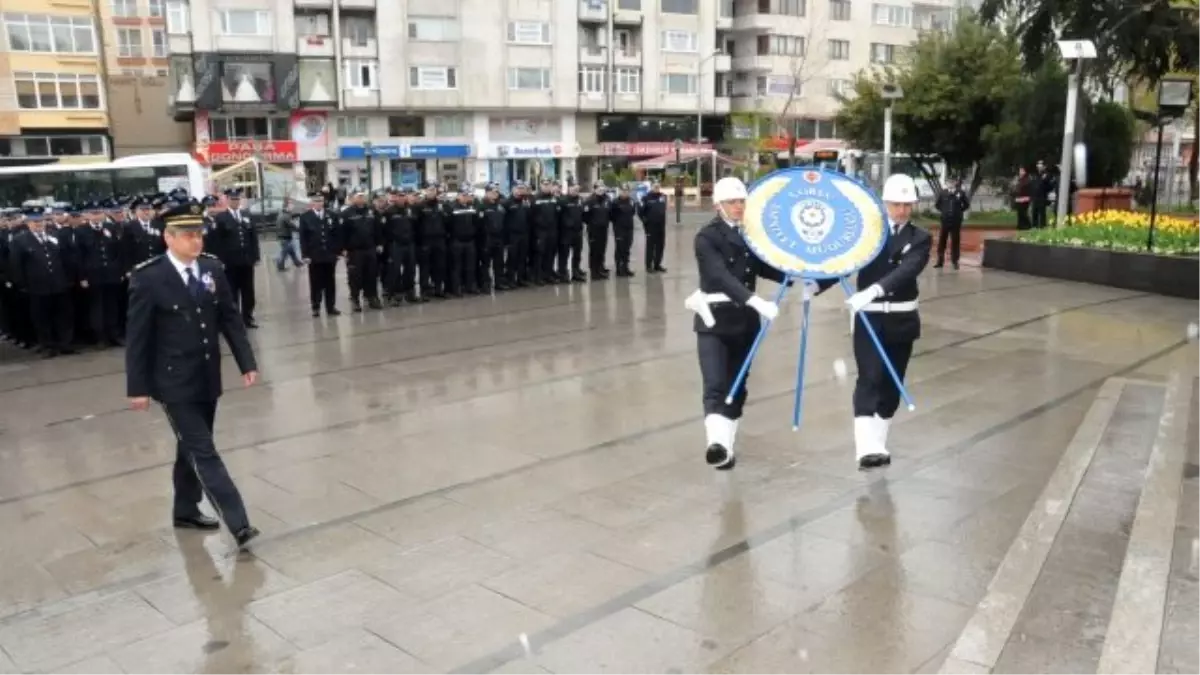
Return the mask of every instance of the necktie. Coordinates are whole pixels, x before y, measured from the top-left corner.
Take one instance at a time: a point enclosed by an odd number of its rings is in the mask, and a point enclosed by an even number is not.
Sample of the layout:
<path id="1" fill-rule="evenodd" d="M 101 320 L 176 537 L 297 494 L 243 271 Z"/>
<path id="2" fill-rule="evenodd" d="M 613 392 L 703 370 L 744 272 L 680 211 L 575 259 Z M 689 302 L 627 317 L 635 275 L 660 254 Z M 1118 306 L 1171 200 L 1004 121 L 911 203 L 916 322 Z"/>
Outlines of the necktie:
<path id="1" fill-rule="evenodd" d="M 198 299 L 204 289 L 204 285 L 196 278 L 191 267 L 190 266 L 185 268 L 187 287 L 194 299 Z"/>

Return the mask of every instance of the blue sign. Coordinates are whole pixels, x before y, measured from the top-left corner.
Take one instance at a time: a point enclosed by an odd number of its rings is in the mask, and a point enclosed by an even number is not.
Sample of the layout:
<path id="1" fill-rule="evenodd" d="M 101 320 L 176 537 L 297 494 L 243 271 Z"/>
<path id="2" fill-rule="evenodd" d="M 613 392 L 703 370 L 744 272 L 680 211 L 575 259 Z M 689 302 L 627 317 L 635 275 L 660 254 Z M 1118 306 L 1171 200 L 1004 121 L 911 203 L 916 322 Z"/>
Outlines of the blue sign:
<path id="1" fill-rule="evenodd" d="M 373 145 L 369 147 L 370 156 L 378 158 L 401 159 L 420 159 L 463 158 L 470 156 L 471 152 L 471 145 L 429 145 L 402 144 L 398 145 Z M 368 149 L 360 145 L 339 146 L 339 158 L 352 160 L 357 159 L 366 159 Z"/>
<path id="2" fill-rule="evenodd" d="M 806 167 L 796 167 L 773 172 L 755 183 L 749 192 L 743 222 L 743 233 L 749 247 L 765 262 L 786 274 L 811 279 L 830 279 L 844 277 L 860 269 L 876 257 L 884 246 L 888 233 L 886 212 L 882 203 L 867 187 L 835 171 Z"/>

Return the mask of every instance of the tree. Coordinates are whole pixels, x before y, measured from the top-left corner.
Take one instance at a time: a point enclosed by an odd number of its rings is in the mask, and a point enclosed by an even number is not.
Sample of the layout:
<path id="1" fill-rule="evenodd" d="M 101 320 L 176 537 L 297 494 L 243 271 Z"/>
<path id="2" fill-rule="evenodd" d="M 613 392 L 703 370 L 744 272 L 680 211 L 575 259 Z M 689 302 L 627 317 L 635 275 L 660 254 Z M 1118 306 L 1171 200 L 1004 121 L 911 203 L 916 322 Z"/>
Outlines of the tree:
<path id="1" fill-rule="evenodd" d="M 1030 170 L 1038 158 L 1052 164 L 1056 163 L 1061 145 L 1067 86 L 1067 75 L 1060 62 L 1055 60 L 1047 62 L 1030 76 L 1022 78 L 1014 88 L 1005 106 L 1001 123 L 987 132 L 990 150 L 981 167 L 985 177 L 1002 177 L 1010 180 L 1020 165 Z"/>
<path id="2" fill-rule="evenodd" d="M 936 192 L 942 190 L 934 164 L 941 159 L 954 176 L 972 176 L 970 189 L 973 194 L 983 180 L 983 172 L 975 170 L 991 149 L 989 140 L 1003 121 L 1006 103 L 1021 79 L 1018 49 L 1015 41 L 995 27 L 980 25 L 972 14 L 963 11 L 950 32 L 925 32 L 899 64 L 860 74 L 854 83 L 854 96 L 844 100 L 836 121 L 841 134 L 857 147 L 881 149 L 885 102 L 880 94 L 883 83 L 899 84 L 905 95 L 894 106 L 893 148 L 896 152 L 908 154 Z"/>
<path id="3" fill-rule="evenodd" d="M 1093 187 L 1110 187 L 1118 184 L 1128 175 L 1135 139 L 1135 122 L 1132 114 L 1125 106 L 1108 101 L 1101 101 L 1091 104 L 1085 138 L 1089 154 L 1087 164 L 1087 185 Z"/>

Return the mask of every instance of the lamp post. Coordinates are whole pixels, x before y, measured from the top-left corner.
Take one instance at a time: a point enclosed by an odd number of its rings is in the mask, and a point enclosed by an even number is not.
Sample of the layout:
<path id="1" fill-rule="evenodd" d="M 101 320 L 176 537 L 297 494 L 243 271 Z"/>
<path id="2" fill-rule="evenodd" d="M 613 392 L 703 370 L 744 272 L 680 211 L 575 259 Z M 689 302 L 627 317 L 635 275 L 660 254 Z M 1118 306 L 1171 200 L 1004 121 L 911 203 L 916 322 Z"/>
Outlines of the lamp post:
<path id="1" fill-rule="evenodd" d="M 903 99 L 903 90 L 898 84 L 888 83 L 881 86 L 881 95 L 887 102 L 884 112 L 883 149 L 883 167 L 882 178 L 884 182 L 891 174 L 892 138 L 893 128 L 893 108 L 895 101 Z"/>
<path id="2" fill-rule="evenodd" d="M 364 150 L 364 156 L 366 163 L 366 189 L 369 193 L 372 190 L 373 180 L 372 142 L 368 139 L 362 142 L 362 146 Z"/>
<path id="3" fill-rule="evenodd" d="M 1152 191 L 1151 208 L 1147 240 L 1147 251 L 1152 253 L 1155 231 L 1163 138 L 1163 129 L 1167 120 L 1182 115 L 1190 105 L 1193 97 L 1193 87 L 1191 79 L 1167 78 L 1159 83 L 1157 95 L 1158 116 L 1157 121 L 1157 134 Z"/>
<path id="4" fill-rule="evenodd" d="M 683 179 L 682 172 L 681 153 L 683 146 L 683 141 L 677 138 L 674 143 L 676 165 L 675 188 L 675 222 L 678 226 L 681 222 L 681 218 L 683 195 Z"/>
<path id="5" fill-rule="evenodd" d="M 1072 154 L 1075 143 L 1075 128 L 1077 113 L 1080 82 L 1082 78 L 1083 65 L 1085 60 L 1097 58 L 1096 45 L 1091 40 L 1061 40 L 1057 43 L 1064 59 L 1075 59 L 1075 64 L 1069 75 L 1061 157 L 1059 164 L 1059 180 L 1055 227 L 1059 228 L 1064 227 L 1069 199 L 1072 168 Z"/>

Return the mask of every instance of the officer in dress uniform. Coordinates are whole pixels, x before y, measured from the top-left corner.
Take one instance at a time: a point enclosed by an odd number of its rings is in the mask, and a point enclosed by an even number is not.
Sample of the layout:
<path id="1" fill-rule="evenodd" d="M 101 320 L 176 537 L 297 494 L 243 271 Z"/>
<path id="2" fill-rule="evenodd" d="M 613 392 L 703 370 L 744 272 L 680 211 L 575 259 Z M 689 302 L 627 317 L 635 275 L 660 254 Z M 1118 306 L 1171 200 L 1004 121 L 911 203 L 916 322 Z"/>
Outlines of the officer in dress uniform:
<path id="1" fill-rule="evenodd" d="M 385 282 L 391 306 L 399 306 L 403 300 L 413 303 L 425 302 L 426 298 L 418 296 L 416 289 L 417 260 L 416 227 L 415 218 L 408 194 L 403 190 L 394 190 L 389 196 L 389 203 L 383 214 L 384 245 L 390 250 L 391 265 Z"/>
<path id="2" fill-rule="evenodd" d="M 378 288 L 378 254 L 383 248 L 383 234 L 379 219 L 372 208 L 366 204 L 366 191 L 359 189 L 350 198 L 350 204 L 345 207 L 340 215 L 342 244 L 345 248 L 350 295 L 353 311 L 362 312 L 361 297 L 365 296 L 370 307 L 377 310 L 382 309 Z"/>
<path id="3" fill-rule="evenodd" d="M 105 222 L 104 213 L 100 204 L 93 201 L 83 205 L 87 223 L 76 232 L 79 286 L 83 291 L 88 323 L 96 340 L 114 346 L 122 346 L 119 312 L 119 301 L 125 269 L 123 258 L 123 250 L 119 238 L 111 225 Z"/>
<path id="4" fill-rule="evenodd" d="M 634 218 L 637 212 L 637 205 L 632 199 L 628 185 L 624 184 L 620 187 L 618 197 L 610 202 L 609 212 L 613 229 L 616 275 L 620 277 L 634 277 L 635 275 L 630 266 L 630 261 L 634 232 Z"/>
<path id="5" fill-rule="evenodd" d="M 478 294 L 476 251 L 478 247 L 478 238 L 480 222 L 479 212 L 469 185 L 462 185 L 456 199 L 449 207 L 450 265 L 450 277 L 449 292 L 456 297 L 462 297 L 465 293 Z"/>
<path id="6" fill-rule="evenodd" d="M 946 244 L 948 237 L 951 243 L 950 257 L 954 270 L 959 269 L 961 230 L 965 214 L 970 208 L 970 200 L 960 181 L 956 179 L 951 188 L 942 192 L 937 199 L 936 208 L 940 214 L 940 224 L 937 251 L 937 262 L 934 267 L 941 269 L 944 265 Z"/>
<path id="7" fill-rule="evenodd" d="M 420 196 L 412 206 L 417 225 L 418 262 L 420 269 L 421 297 L 426 298 L 446 298 L 446 290 L 448 251 L 446 221 L 448 217 L 448 211 L 440 197 L 438 184 L 431 180 L 427 185 L 424 195 Z"/>
<path id="8" fill-rule="evenodd" d="M 608 239 L 608 232 L 610 220 L 610 200 L 606 193 L 606 187 L 604 183 L 596 180 L 592 192 L 584 203 L 584 219 L 587 226 L 589 272 L 591 280 L 595 281 L 609 278 L 609 270 L 604 266 Z"/>
<path id="9" fill-rule="evenodd" d="M 505 224 L 506 213 L 500 198 L 498 184 L 491 183 L 486 186 L 485 195 L 479 207 L 480 231 L 479 248 L 479 279 L 482 293 L 489 293 L 493 290 L 500 291 L 507 290 L 509 286 L 504 275 L 506 236 Z"/>
<path id="10" fill-rule="evenodd" d="M 18 235 L 12 241 L 10 253 L 11 266 L 10 270 L 14 285 L 26 293 L 29 299 L 30 315 L 39 350 L 47 358 L 76 352 L 72 347 L 74 319 L 70 293 L 71 289 L 68 254 L 55 237 L 46 233 L 43 207 L 31 207 L 24 212 L 30 229 Z"/>
<path id="11" fill-rule="evenodd" d="M 890 234 L 886 246 L 876 258 L 860 270 L 857 277 L 857 292 L 845 302 L 853 313 L 862 313 L 872 326 L 899 377 L 903 380 L 915 341 L 920 337 L 921 325 L 918 309 L 918 277 L 928 263 L 932 241 L 928 233 L 912 224 L 910 218 L 918 198 L 914 180 L 906 174 L 894 174 L 886 180 L 882 195 L 888 215 Z M 886 448 L 889 426 L 900 401 L 900 394 L 868 333 L 856 323 L 852 334 L 857 373 L 853 401 L 856 456 L 860 469 L 890 465 L 890 454 Z M 823 291 L 837 281 L 822 281 L 819 285 Z"/>
<path id="12" fill-rule="evenodd" d="M 697 233 L 694 245 L 701 287 L 687 299 L 686 306 L 697 314 L 694 321 L 703 386 L 703 403 L 707 441 L 706 462 L 719 470 L 732 469 L 735 463 L 734 443 L 747 392 L 745 383 L 731 403 L 726 404 L 725 399 L 760 328 L 760 319 L 773 320 L 780 311 L 775 303 L 755 295 L 757 278 L 762 277 L 778 282 L 784 281 L 784 275 L 760 260 L 746 245 L 739 231 L 747 194 L 745 185 L 736 177 L 725 177 L 716 183 L 712 195 L 719 215 Z"/>
<path id="13" fill-rule="evenodd" d="M 218 246 L 216 251 L 224 265 L 231 287 L 231 293 L 240 308 L 244 324 L 249 328 L 258 328 L 254 315 L 256 299 L 254 272 L 255 267 L 261 260 L 260 246 L 255 228 L 248 215 L 240 207 L 241 193 L 236 190 L 226 191 L 229 208 L 215 219 Z"/>
<path id="14" fill-rule="evenodd" d="M 224 335 L 247 387 L 257 382 L 256 360 L 220 260 L 202 252 L 203 240 L 202 205 L 189 201 L 164 212 L 166 252 L 139 265 L 131 276 L 126 358 L 127 394 L 135 410 L 147 410 L 152 399 L 162 406 L 177 440 L 173 477 L 174 489 L 174 527 L 207 530 L 219 529 L 219 521 L 203 514 L 198 506 L 205 495 L 243 550 L 260 532 L 250 524 L 243 501 L 213 443 L 213 433 L 217 403 L 222 391 L 219 336 Z"/>
<path id="15" fill-rule="evenodd" d="M 344 248 L 341 225 L 334 214 L 327 212 L 324 194 L 318 192 L 309 194 L 309 209 L 299 217 L 299 236 L 301 256 L 307 268 L 310 292 L 310 303 L 313 317 L 319 317 L 322 299 L 328 316 L 337 316 L 342 313 L 336 308 L 336 263 Z"/>
<path id="16" fill-rule="evenodd" d="M 166 252 L 161 229 L 161 223 L 155 219 L 152 199 L 144 196 L 132 201 L 133 217 L 123 225 L 123 231 L 126 254 L 127 271 L 144 261 Z"/>
<path id="17" fill-rule="evenodd" d="M 662 264 L 665 247 L 667 199 L 661 191 L 660 185 L 656 180 L 652 185 L 650 190 L 642 199 L 638 207 L 638 215 L 642 222 L 645 234 L 645 268 L 647 273 L 660 273 L 668 271 Z"/>
<path id="18" fill-rule="evenodd" d="M 554 265 L 557 257 L 560 202 L 554 193 L 551 181 L 543 180 L 538 194 L 532 204 L 530 218 L 533 230 L 531 275 L 535 284 L 543 285 L 560 281 L 554 271 Z"/>
<path id="19" fill-rule="evenodd" d="M 530 246 L 530 222 L 531 204 L 526 187 L 522 182 L 514 185 L 512 195 L 502 204 L 505 212 L 506 252 L 506 271 L 509 287 L 525 287 L 529 285 L 528 268 L 526 264 Z"/>
<path id="20" fill-rule="evenodd" d="M 558 249 L 558 275 L 560 279 L 577 283 L 587 281 L 587 277 L 581 267 L 583 243 L 583 211 L 584 207 L 577 184 L 568 187 L 567 194 L 559 198 L 560 210 L 560 235 Z"/>

